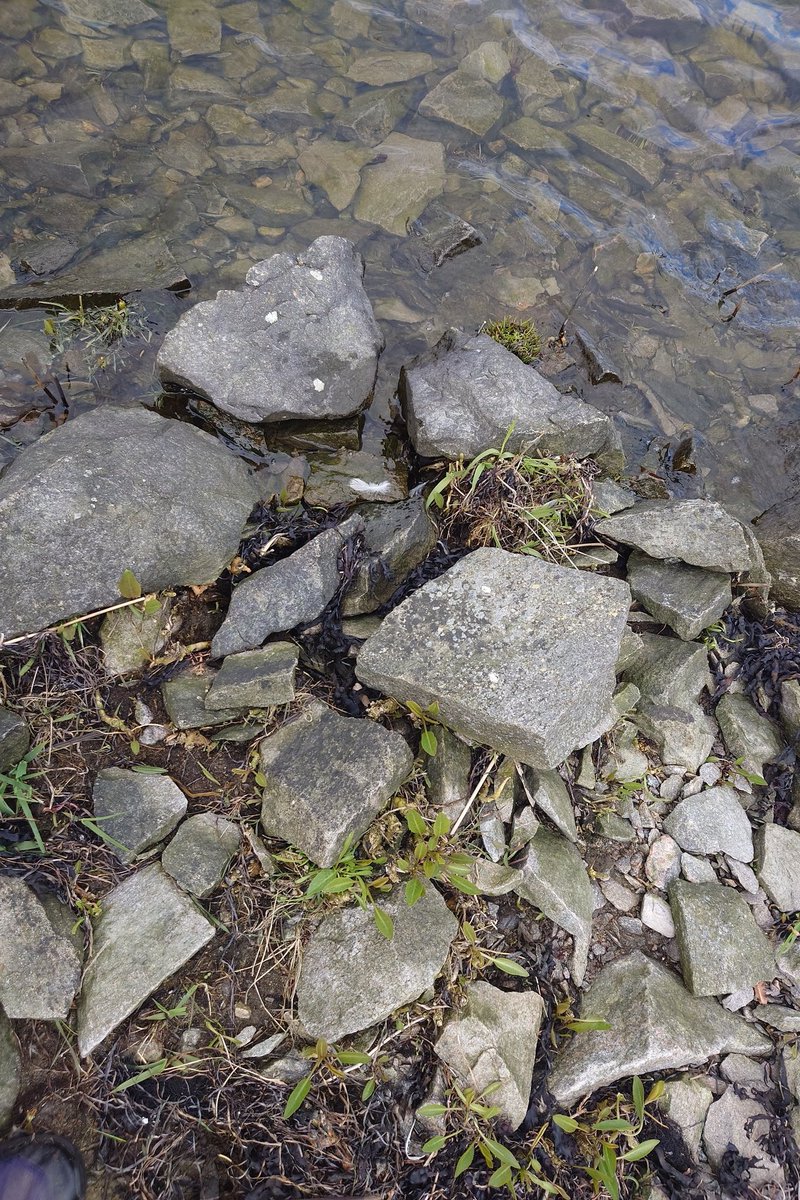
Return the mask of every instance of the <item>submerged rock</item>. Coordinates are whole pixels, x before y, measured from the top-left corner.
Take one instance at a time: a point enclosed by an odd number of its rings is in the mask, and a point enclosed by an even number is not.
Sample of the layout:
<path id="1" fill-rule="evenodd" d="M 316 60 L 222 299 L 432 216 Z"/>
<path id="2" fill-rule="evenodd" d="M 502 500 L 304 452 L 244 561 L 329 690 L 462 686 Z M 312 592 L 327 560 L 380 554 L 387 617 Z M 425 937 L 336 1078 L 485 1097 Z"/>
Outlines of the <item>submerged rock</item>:
<path id="1" fill-rule="evenodd" d="M 413 755 L 404 738 L 367 719 L 345 717 L 315 701 L 299 716 L 262 741 L 260 747 L 261 770 L 265 780 L 261 818 L 265 831 L 299 848 L 318 866 L 329 867 L 336 862 L 348 838 L 354 845 L 406 779 L 413 764 Z"/>
<path id="2" fill-rule="evenodd" d="M 405 902 L 402 889 L 396 889 L 380 906 L 393 922 L 393 936 L 388 940 L 377 929 L 372 912 L 353 905 L 324 918 L 305 949 L 297 987 L 299 1021 L 312 1038 L 323 1038 L 330 1043 L 380 1022 L 402 1005 L 410 1004 L 432 986 L 447 957 L 450 945 L 458 930 L 458 923 L 435 886 L 429 884 L 423 897 L 411 908 Z"/>
<path id="3" fill-rule="evenodd" d="M 419 112 L 422 116 L 442 120 L 466 130 L 482 138 L 500 118 L 504 107 L 503 101 L 494 88 L 486 79 L 457 70 L 447 75 L 424 97 L 419 106 Z"/>
<path id="4" fill-rule="evenodd" d="M 183 822 L 163 852 L 161 862 L 163 869 L 186 891 L 199 898 L 209 895 L 220 883 L 232 857 L 238 851 L 241 839 L 240 829 L 236 823 L 213 813 L 207 812 L 193 815 Z"/>
<path id="5" fill-rule="evenodd" d="M 556 924 L 568 931 L 573 936 L 574 948 L 570 968 L 573 979 L 578 987 L 582 983 L 587 964 L 592 925 L 593 896 L 591 883 L 580 854 L 570 841 L 540 826 L 529 844 L 525 860 L 522 866 L 522 879 L 515 889 L 516 893 L 541 911 Z"/>
<path id="6" fill-rule="evenodd" d="M 768 941 L 756 924 L 749 906 L 738 892 L 719 884 L 694 884 L 678 879 L 670 887 L 670 901 L 676 932 L 683 976 L 687 987 L 696 996 L 728 995 L 762 981 L 770 981 L 777 973 L 774 954 Z"/>
<path id="7" fill-rule="evenodd" d="M 146 594 L 185 584 L 200 584 L 215 580 L 236 553 L 242 529 L 258 496 L 244 462 L 227 451 L 215 438 L 185 423 L 166 419 L 142 408 L 98 407 L 72 419 L 22 452 L 0 479 L 0 523 L 3 529 L 3 571 L 0 580 L 0 636 L 12 637 L 113 603 L 120 599 L 119 582 L 124 571 L 131 570 Z M 37 546 L 37 571 L 31 572 L 31 539 Z"/>
<path id="8" fill-rule="evenodd" d="M 360 650 L 355 671 L 362 682 L 402 701 L 413 700 L 425 707 L 436 700 L 443 723 L 466 737 L 492 747 L 527 765 L 543 768 L 556 766 L 572 751 L 593 741 L 613 724 L 612 698 L 615 666 L 629 605 L 628 587 L 619 581 L 591 576 L 503 550 L 483 549 L 471 553 L 439 578 L 423 586 L 392 611 Z"/>
<path id="9" fill-rule="evenodd" d="M 578 399 L 560 394 L 548 380 L 484 333 L 472 336 L 450 329 L 433 348 L 401 370 L 400 395 L 409 435 L 418 453 L 424 456 L 472 457 L 488 447 L 501 445 L 513 424 L 514 428 L 506 447 L 512 451 L 535 444 L 542 451 L 586 457 L 603 450 L 610 440 L 610 420 L 605 414 Z"/>
<path id="10" fill-rule="evenodd" d="M 81 1056 L 86 1056 L 157 988 L 214 937 L 214 927 L 156 863 L 135 873 L 103 897 L 101 915 L 93 924 L 93 955 L 84 973 L 78 1015 L 78 1042 Z"/>
<path id="11" fill-rule="evenodd" d="M 379 225 L 390 233 L 405 236 L 409 223 L 421 215 L 428 203 L 443 192 L 445 179 L 444 148 L 440 143 L 413 138 L 401 133 L 392 133 L 374 149 L 375 165 L 366 166 L 362 172 L 362 183 L 356 199 L 354 214 L 357 220 Z"/>
<path id="12" fill-rule="evenodd" d="M 255 423 L 303 419 L 342 418 L 361 410 L 371 397 L 383 341 L 362 283 L 364 262 L 352 243 L 341 237 L 319 237 L 297 259 L 282 253 L 251 266 L 242 290 L 219 292 L 215 300 L 197 303 L 166 336 L 158 356 L 161 378 L 198 392 L 226 412 Z"/>
<path id="13" fill-rule="evenodd" d="M 31 742 L 30 731 L 26 722 L 18 713 L 0 705 L 0 771 L 5 772 L 11 767 L 16 766 L 29 750 Z"/>
<path id="14" fill-rule="evenodd" d="M 492 1083 L 501 1085 L 491 1091 L 488 1102 L 501 1108 L 501 1118 L 513 1131 L 522 1124 L 528 1110 L 534 1061 L 544 1008 L 543 1000 L 535 991 L 505 992 L 483 980 L 467 984 L 465 1007 L 447 1023 L 434 1048 L 439 1058 L 449 1066 L 465 1087 L 471 1088 L 480 1096 Z"/>
<path id="15" fill-rule="evenodd" d="M 637 951 L 604 968 L 582 998 L 581 1013 L 589 1017 L 603 1019 L 611 1026 L 608 1030 L 578 1033 L 557 1056 L 547 1084 L 560 1105 L 571 1105 L 598 1088 L 632 1076 L 697 1065 L 720 1053 L 767 1054 L 773 1044 L 740 1016 L 728 1013 L 716 1001 L 692 996 L 673 972 Z"/>
<path id="16" fill-rule="evenodd" d="M 123 863 L 130 863 L 142 852 L 161 841 L 171 832 L 186 813 L 188 803 L 185 795 L 169 776 L 137 772 L 112 766 L 99 772 L 93 788 L 93 812 L 100 829 L 117 844 L 113 846 L 114 852 Z"/>
<path id="17" fill-rule="evenodd" d="M 645 606 L 649 613 L 671 627 L 682 639 L 691 641 L 718 619 L 732 601 L 730 578 L 727 574 L 706 571 L 700 568 L 664 562 L 635 551 L 630 557 L 627 566 L 627 578 L 633 597 Z"/>
<path id="18" fill-rule="evenodd" d="M 10 1019 L 66 1019 L 80 980 L 81 962 L 71 941 L 56 930 L 49 918 L 45 907 L 31 888 L 20 879 L 9 876 L 0 876 L 0 1005 Z"/>
<path id="19" fill-rule="evenodd" d="M 326 138 L 320 138 L 311 144 L 303 148 L 298 156 L 298 162 L 309 182 L 324 191 L 333 206 L 341 213 L 351 203 L 361 182 L 361 169 L 375 156 L 373 150 L 353 143 Z"/>
<path id="20" fill-rule="evenodd" d="M 655 559 L 678 559 L 685 563 L 717 572 L 731 573 L 748 570 L 753 562 L 747 539 L 740 524 L 720 504 L 703 500 L 672 500 L 646 502 L 597 522 L 596 532 L 615 541 L 638 548 Z"/>

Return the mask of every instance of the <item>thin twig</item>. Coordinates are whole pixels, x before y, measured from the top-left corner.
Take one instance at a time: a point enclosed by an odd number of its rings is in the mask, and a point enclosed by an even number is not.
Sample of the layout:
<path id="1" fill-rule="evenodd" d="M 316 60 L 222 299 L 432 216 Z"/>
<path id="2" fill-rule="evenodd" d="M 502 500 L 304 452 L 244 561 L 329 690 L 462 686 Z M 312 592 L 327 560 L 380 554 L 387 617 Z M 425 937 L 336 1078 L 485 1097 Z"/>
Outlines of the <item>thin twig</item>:
<path id="1" fill-rule="evenodd" d="M 496 765 L 500 758 L 500 754 L 494 754 L 491 759 L 480 779 L 464 806 L 459 816 L 449 832 L 449 837 L 453 838 L 460 828 L 477 797 L 486 780 Z"/>

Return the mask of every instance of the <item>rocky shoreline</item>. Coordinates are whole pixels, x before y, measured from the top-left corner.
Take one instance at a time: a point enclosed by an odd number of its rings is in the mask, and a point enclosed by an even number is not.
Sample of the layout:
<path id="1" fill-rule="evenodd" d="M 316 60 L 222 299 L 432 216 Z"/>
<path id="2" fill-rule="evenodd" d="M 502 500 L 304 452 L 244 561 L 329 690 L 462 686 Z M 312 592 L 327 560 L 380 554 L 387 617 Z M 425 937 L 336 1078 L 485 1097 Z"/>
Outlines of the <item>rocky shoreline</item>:
<path id="1" fill-rule="evenodd" d="M 405 1174 L 368 1177 L 354 1166 L 346 1188 L 389 1196 L 447 1195 L 456 1152 L 482 1151 L 459 1178 L 469 1196 L 491 1186 L 582 1196 L 608 1144 L 619 1195 L 780 1198 L 800 1183 L 800 1083 L 795 1047 L 800 1023 L 800 789 L 793 770 L 800 729 L 797 621 L 797 571 L 777 513 L 748 526 L 714 500 L 648 493 L 626 468 L 614 422 L 487 336 L 454 330 L 402 371 L 398 392 L 412 485 L 357 447 L 342 450 L 325 495 L 292 457 L 281 475 L 249 468 L 218 436 L 143 408 L 108 405 L 76 417 L 24 450 L 0 478 L 2 532 L 0 765 L 6 821 L 0 877 L 0 1125 L 23 1124 L 33 1085 L 21 1032 L 45 1021 L 72 1032 L 75 1089 L 91 1075 L 94 1102 L 201 1073 L 223 1046 L 230 1069 L 271 1089 L 275 1118 L 308 1132 L 318 1081 L 356 1084 L 366 1109 L 395 1111 L 392 1144 L 404 1147 Z M 164 385 L 192 392 L 224 423 L 344 422 L 369 405 L 382 346 L 353 245 L 325 235 L 296 258 L 280 253 L 251 268 L 242 287 L 190 308 L 163 342 L 158 361 Z M 567 465 L 586 492 L 571 522 L 553 532 L 553 500 L 522 508 L 538 539 L 506 549 L 491 521 L 478 540 L 447 541 L 448 480 L 465 471 L 467 498 L 494 477 L 515 502 L 507 469 L 522 483 Z M 95 1198 L 153 1194 L 168 1168 L 152 1163 L 125 1194 L 107 1164 L 143 1162 L 141 1127 L 118 1153 L 86 1132 Z M 280 1169 L 269 1154 L 258 1170 L 240 1167 L 238 1194 L 282 1198 L 295 1186 L 344 1186 L 342 1173 Z M 629 1096 L 642 1076 L 656 1084 L 646 1119 L 587 1135 L 579 1121 L 618 1091 Z M 745 628 L 777 636 L 762 680 Z M 464 1088 L 493 1108 L 489 1117 L 463 1112 Z M 188 1000 L 200 989 L 213 1010 L 198 1024 Z M 265 1003 L 253 964 L 269 962 L 273 980 Z M 224 1004 L 215 992 L 215 952 L 226 963 Z M 425 1046 L 399 1038 L 420 1024 Z"/>

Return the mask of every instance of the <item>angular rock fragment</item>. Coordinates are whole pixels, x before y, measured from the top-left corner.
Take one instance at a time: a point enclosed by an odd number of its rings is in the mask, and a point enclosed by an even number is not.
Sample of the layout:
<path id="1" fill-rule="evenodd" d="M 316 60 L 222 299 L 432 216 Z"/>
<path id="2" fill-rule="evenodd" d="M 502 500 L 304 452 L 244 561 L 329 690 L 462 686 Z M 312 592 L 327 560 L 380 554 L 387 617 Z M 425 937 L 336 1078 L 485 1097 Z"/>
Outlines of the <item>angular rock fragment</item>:
<path id="1" fill-rule="evenodd" d="M 782 912 L 793 913 L 800 910 L 800 834 L 777 824 L 767 823 L 756 834 L 756 874 L 761 885 L 772 900 Z"/>
<path id="2" fill-rule="evenodd" d="M 119 295 L 140 291 L 190 286 L 185 271 L 176 261 L 162 235 L 152 232 L 123 240 L 101 249 L 93 248 L 76 262 L 71 258 L 62 269 L 55 269 L 46 277 L 21 279 L 9 287 L 0 287 L 0 305 L 28 300 L 38 301 L 68 296 L 85 296 Z M 71 191 L 90 196 L 94 194 L 101 177 L 94 149 L 89 142 L 49 143 L 0 150 L 0 166 L 4 171 L 18 173 L 55 191 Z"/>
<path id="3" fill-rule="evenodd" d="M 161 863 L 164 870 L 186 891 L 200 899 L 208 895 L 220 884 L 231 858 L 238 850 L 241 839 L 240 829 L 236 823 L 213 813 L 200 813 L 190 817 L 182 823 L 162 854 Z"/>
<path id="4" fill-rule="evenodd" d="M 20 879 L 9 876 L 0 876 L 0 1005 L 10 1019 L 66 1019 L 80 980 L 81 962 L 71 941 L 55 930 L 42 903 L 31 888 Z"/>
<path id="5" fill-rule="evenodd" d="M 522 879 L 515 889 L 517 894 L 535 906 L 556 924 L 568 931 L 573 937 L 574 946 L 570 970 L 575 983 L 580 986 L 586 969 L 592 925 L 593 897 L 591 883 L 580 855 L 575 846 L 564 838 L 540 826 L 528 847 L 526 858 L 522 866 Z"/>
<path id="6" fill-rule="evenodd" d="M 429 884 L 423 897 L 412 908 L 407 905 L 400 888 L 381 901 L 381 908 L 393 921 L 393 936 L 388 940 L 377 929 L 372 912 L 353 905 L 324 918 L 305 949 L 297 987 L 299 1021 L 312 1038 L 323 1038 L 330 1043 L 380 1022 L 399 1007 L 411 1003 L 432 986 L 446 958 L 459 924 L 434 886 Z"/>
<path id="7" fill-rule="evenodd" d="M 318 866 L 327 867 L 334 865 L 348 838 L 355 843 L 409 775 L 414 757 L 404 738 L 370 720 L 345 717 L 315 701 L 303 714 L 260 742 L 261 771 L 265 778 L 261 819 L 265 831 L 298 847 Z"/>
<path id="8" fill-rule="evenodd" d="M 720 727 L 727 750 L 737 761 L 741 761 L 746 771 L 762 776 L 765 764 L 774 762 L 784 749 L 783 742 L 776 728 L 768 718 L 760 713 L 746 695 L 726 693 L 720 700 L 715 711 L 715 717 Z"/>
<path id="9" fill-rule="evenodd" d="M 132 571 L 144 593 L 162 591 L 178 584 L 200 584 L 215 580 L 236 553 L 242 529 L 258 496 L 244 462 L 230 453 L 213 437 L 183 422 L 168 420 L 144 409 L 102 406 L 73 418 L 23 451 L 6 471 L 0 483 L 0 523 L 3 529 L 3 570 L 0 579 L 0 637 L 29 632 L 120 600 L 119 581 L 124 571 Z M 38 569 L 31 575 L 30 539 L 36 540 Z"/>
<path id="10" fill-rule="evenodd" d="M 678 559 L 685 563 L 717 572 L 731 573 L 749 570 L 752 558 L 747 540 L 740 524 L 718 503 L 702 500 L 648 501 L 598 522 L 596 526 L 597 533 L 623 544 L 636 547 L 655 559 Z"/>
<path id="11" fill-rule="evenodd" d="M 659 635 L 645 634 L 641 638 L 641 649 L 632 662 L 625 666 L 622 676 L 639 688 L 641 695 L 635 716 L 636 725 L 659 746 L 663 762 L 696 771 L 710 754 L 717 728 L 696 701 L 703 688 L 710 688 L 711 681 L 706 647 Z"/>
<path id="12" fill-rule="evenodd" d="M 434 67 L 434 61 L 429 54 L 422 52 L 407 52 L 394 50 L 369 51 L 357 56 L 347 71 L 347 78 L 360 82 L 378 86 L 405 81 L 426 73 Z"/>
<path id="13" fill-rule="evenodd" d="M 648 150 L 617 134 L 594 121 L 587 118 L 571 123 L 569 132 L 579 143 L 588 155 L 595 158 L 619 175 L 626 177 L 639 189 L 652 189 L 660 180 L 664 166 L 655 150 Z"/>
<path id="14" fill-rule="evenodd" d="M 218 672 L 205 667 L 199 668 L 189 667 L 164 682 L 161 689 L 165 708 L 172 723 L 180 730 L 210 728 L 242 719 L 241 708 L 223 709 L 206 708 L 205 701 Z"/>
<path id="15" fill-rule="evenodd" d="M 370 399 L 383 342 L 362 284 L 363 261 L 352 243 L 340 237 L 320 237 L 298 258 L 280 253 L 249 268 L 243 290 L 218 292 L 216 299 L 195 304 L 167 335 L 157 357 L 162 379 L 194 390 L 239 419 L 259 422 L 346 417 L 362 409 Z"/>
<path id="16" fill-rule="evenodd" d="M 531 789 L 534 803 L 555 825 L 558 830 L 571 842 L 577 842 L 577 830 L 572 802 L 565 783 L 556 770 L 530 772 L 532 785 Z"/>
<path id="17" fill-rule="evenodd" d="M 130 864 L 139 854 L 164 839 L 175 827 L 185 814 L 188 802 L 185 795 L 169 776 L 142 773 L 115 767 L 99 771 L 93 789 L 93 809 L 95 819 L 103 833 L 114 842 L 113 851 L 122 862 Z"/>
<path id="18" fill-rule="evenodd" d="M 772 980 L 776 973 L 774 952 L 766 938 L 756 924 L 750 909 L 740 893 L 719 884 L 693 884 L 678 879 L 670 887 L 670 903 L 674 919 L 683 976 L 687 987 L 696 996 L 726 995 L 759 982 Z"/>
<path id="19" fill-rule="evenodd" d="M 483 549 L 473 552 L 440 577 L 423 586 L 391 612 L 359 651 L 356 670 L 360 681 L 402 701 L 413 700 L 425 707 L 436 700 L 443 723 L 469 739 L 494 747 L 517 761 L 542 769 L 557 765 L 573 750 L 592 742 L 613 724 L 612 700 L 615 665 L 629 604 L 628 588 L 618 581 L 588 575 L 502 550 Z"/>
<path id="20" fill-rule="evenodd" d="M 0 1008 L 0 1132 L 4 1131 L 12 1115 L 22 1080 L 22 1068 L 19 1045 L 10 1022 Z"/>
<path id="21" fill-rule="evenodd" d="M 449 729 L 442 727 L 437 730 L 437 754 L 425 758 L 425 771 L 428 779 L 430 800 L 437 808 L 441 808 L 453 823 L 457 819 L 470 793 L 470 777 L 472 754 L 469 746 Z"/>
<path id="22" fill-rule="evenodd" d="M 667 624 L 684 640 L 691 641 L 718 619 L 731 602 L 732 596 L 729 575 L 680 564 L 670 564 L 635 551 L 629 558 L 627 566 L 627 578 L 633 597 L 641 603 L 651 615 Z"/>
<path id="23" fill-rule="evenodd" d="M 503 101 L 490 83 L 484 79 L 457 70 L 447 75 L 424 97 L 419 106 L 420 114 L 430 118 L 442 120 L 466 130 L 482 138 L 501 117 L 504 106 Z"/>
<path id="24" fill-rule="evenodd" d="M 397 504 L 360 507 L 355 516 L 339 527 L 340 535 L 347 536 L 359 526 L 363 531 L 363 557 L 359 560 L 356 571 L 344 594 L 341 611 L 346 616 L 372 612 L 386 602 L 403 581 L 435 547 L 437 538 L 436 529 L 426 511 L 423 497 L 417 496 Z"/>
<path id="25" fill-rule="evenodd" d="M 741 1017 L 726 1012 L 716 1001 L 692 996 L 673 972 L 637 951 L 603 968 L 582 999 L 581 1014 L 605 1020 L 611 1027 L 607 1030 L 578 1033 L 558 1054 L 547 1084 L 560 1105 L 570 1105 L 598 1088 L 632 1076 L 697 1065 L 720 1053 L 766 1054 L 772 1050 L 772 1043 Z"/>
<path id="26" fill-rule="evenodd" d="M 766 567 L 772 576 L 772 597 L 776 603 L 794 610 L 800 609 L 800 521 L 797 516 L 800 509 L 800 497 L 796 494 L 775 505 L 760 516 L 753 524 L 753 529 L 763 552 Z"/>
<path id="27" fill-rule="evenodd" d="M 445 179 L 444 148 L 440 143 L 410 137 L 401 133 L 392 133 L 374 149 L 374 165 L 366 166 L 362 172 L 362 182 L 356 200 L 354 214 L 357 220 L 379 225 L 390 233 L 402 236 L 406 235 L 410 223 L 421 215 L 428 203 L 443 192 Z"/>
<path id="28" fill-rule="evenodd" d="M 610 438 L 610 420 L 605 414 L 575 398 L 560 394 L 548 380 L 484 333 L 472 336 L 450 329 L 433 348 L 401 370 L 400 395 L 409 434 L 419 454 L 425 456 L 472 457 L 491 446 L 499 446 L 514 426 L 506 447 L 512 451 L 535 444 L 543 452 L 573 454 L 580 459 L 603 450 Z"/>
<path id="29" fill-rule="evenodd" d="M 786 1181 L 783 1165 L 766 1147 L 767 1137 L 775 1117 L 758 1098 L 745 1094 L 731 1085 L 709 1108 L 703 1130 L 703 1145 L 709 1162 L 718 1170 L 731 1152 L 747 1163 L 746 1174 L 748 1185 L 760 1195 L 781 1194 Z"/>
<path id="30" fill-rule="evenodd" d="M 228 655 L 213 679 L 204 701 L 207 709 L 235 709 L 266 708 L 290 703 L 295 697 L 294 679 L 299 656 L 299 648 L 291 642 L 273 642 L 262 648 Z"/>
<path id="31" fill-rule="evenodd" d="M 84 974 L 78 1014 L 78 1041 L 81 1056 L 86 1056 L 157 988 L 214 937 L 214 927 L 156 863 L 135 873 L 103 897 L 101 915 L 93 924 L 93 954 Z"/>
<path id="32" fill-rule="evenodd" d="M 341 213 L 352 201 L 361 183 L 361 169 L 375 156 L 372 148 L 360 146 L 352 142 L 338 141 L 326 138 L 320 138 L 300 151 L 298 162 L 308 181 L 325 192 L 332 205 Z"/>
<path id="33" fill-rule="evenodd" d="M 10 768 L 16 766 L 29 750 L 31 741 L 30 733 L 27 723 L 18 713 L 4 706 L 0 706 L 0 771 L 5 772 Z"/>
<path id="34" fill-rule="evenodd" d="M 155 602 L 151 610 L 146 606 L 132 606 L 109 613 L 102 622 L 100 633 L 104 664 L 107 674 L 113 677 L 121 677 L 143 669 L 163 648 L 167 641 L 171 600 L 166 598 Z"/>
<path id="35" fill-rule="evenodd" d="M 467 984 L 465 1007 L 449 1021 L 434 1047 L 439 1058 L 447 1064 L 464 1085 L 480 1096 L 493 1084 L 501 1085 L 490 1092 L 490 1103 L 501 1108 L 501 1118 L 513 1130 L 521 1125 L 528 1110 L 534 1061 L 544 1006 L 542 999 L 535 991 L 505 992 L 483 981 Z"/>
<path id="36" fill-rule="evenodd" d="M 694 1161 L 698 1161 L 705 1117 L 714 1098 L 713 1090 L 700 1080 L 687 1075 L 667 1082 L 659 1106 L 679 1128 L 683 1139 Z"/>
<path id="37" fill-rule="evenodd" d="M 685 852 L 705 855 L 722 852 L 742 862 L 751 862 L 753 858 L 752 827 L 735 790 L 728 785 L 705 789 L 696 795 L 681 800 L 664 821 L 663 827 Z"/>

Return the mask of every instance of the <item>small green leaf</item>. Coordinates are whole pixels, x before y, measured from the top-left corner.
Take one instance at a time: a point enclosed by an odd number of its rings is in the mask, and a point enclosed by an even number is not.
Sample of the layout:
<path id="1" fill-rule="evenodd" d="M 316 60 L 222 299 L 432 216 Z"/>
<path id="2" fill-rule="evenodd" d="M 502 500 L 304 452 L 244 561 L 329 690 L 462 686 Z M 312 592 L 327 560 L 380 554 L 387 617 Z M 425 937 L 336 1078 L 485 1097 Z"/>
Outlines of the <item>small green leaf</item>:
<path id="1" fill-rule="evenodd" d="M 509 1164 L 504 1164 L 491 1175 L 488 1181 L 488 1187 L 499 1188 L 508 1185 L 511 1181 L 511 1174 L 512 1170 Z"/>
<path id="2" fill-rule="evenodd" d="M 134 600 L 139 599 L 142 595 L 142 587 L 132 570 L 126 569 L 122 573 L 118 582 L 118 590 L 123 599 L 130 600 Z"/>
<path id="3" fill-rule="evenodd" d="M 453 1178 L 456 1179 L 470 1167 L 474 1158 L 475 1149 L 474 1145 L 470 1145 L 461 1155 L 458 1160 L 455 1168 Z"/>
<path id="4" fill-rule="evenodd" d="M 427 726 L 422 732 L 420 740 L 420 744 L 423 751 L 431 757 L 436 755 L 438 747 L 438 741 L 435 733 Z"/>
<path id="5" fill-rule="evenodd" d="M 632 1096 L 634 1107 L 638 1120 L 641 1121 L 644 1114 L 645 1102 L 643 1085 L 639 1077 L 635 1076 L 633 1080 L 632 1089 Z"/>
<path id="6" fill-rule="evenodd" d="M 446 1143 L 446 1137 L 443 1135 L 436 1135 L 425 1142 L 421 1148 L 422 1154 L 436 1154 Z"/>
<path id="7" fill-rule="evenodd" d="M 392 940 L 394 929 L 393 921 L 390 915 L 376 905 L 373 905 L 373 913 L 375 924 L 379 932 L 387 940 Z"/>
<path id="8" fill-rule="evenodd" d="M 420 705 L 413 700 L 409 700 L 406 704 L 406 706 L 411 713 L 419 719 L 424 720 L 424 713 Z"/>
<path id="9" fill-rule="evenodd" d="M 152 616 L 159 612 L 161 606 L 161 602 L 157 596 L 150 596 L 143 605 L 143 611 L 145 615 Z"/>
<path id="10" fill-rule="evenodd" d="M 660 1079 L 655 1082 L 648 1093 L 645 1102 L 646 1105 L 650 1104 L 658 1100 L 663 1095 L 665 1088 L 664 1080 Z"/>
<path id="11" fill-rule="evenodd" d="M 485 1136 L 484 1141 L 494 1156 L 502 1163 L 504 1163 L 518 1170 L 520 1165 L 516 1158 L 510 1150 L 502 1144 L 491 1138 Z"/>
<path id="12" fill-rule="evenodd" d="M 475 945 L 477 940 L 476 932 L 472 924 L 465 920 L 462 924 L 462 934 L 469 944 Z"/>
<path id="13" fill-rule="evenodd" d="M 567 1027 L 574 1032 L 581 1032 L 600 1031 L 607 1030 L 611 1028 L 610 1024 L 604 1020 L 592 1018 L 585 1018 L 571 1021 L 567 1023 Z"/>
<path id="14" fill-rule="evenodd" d="M 638 1161 L 646 1157 L 659 1143 L 659 1139 L 648 1139 L 620 1156 L 624 1160 L 630 1162 Z"/>
<path id="15" fill-rule="evenodd" d="M 448 1110 L 446 1105 L 439 1103 L 432 1102 L 421 1105 L 417 1111 L 417 1115 L 422 1118 L 435 1118 L 446 1114 Z"/>
<path id="16" fill-rule="evenodd" d="M 445 812 L 440 811 L 435 818 L 433 826 L 433 835 L 437 838 L 445 837 L 449 832 L 451 827 L 451 823 L 450 819 Z"/>
<path id="17" fill-rule="evenodd" d="M 254 776 L 254 780 L 257 786 L 263 788 L 267 787 L 267 779 L 265 775 L 261 772 L 257 771 Z"/>
<path id="18" fill-rule="evenodd" d="M 606 1131 L 633 1132 L 634 1128 L 630 1121 L 622 1118 L 614 1118 L 599 1121 L 593 1124 L 592 1128 L 597 1131 Z"/>
<path id="19" fill-rule="evenodd" d="M 368 1054 L 354 1050 L 350 1051 L 339 1051 L 335 1051 L 336 1056 L 341 1063 L 345 1065 L 354 1065 L 358 1064 L 365 1065 L 370 1065 L 372 1060 Z"/>
<path id="20" fill-rule="evenodd" d="M 310 1074 L 299 1081 L 295 1086 L 289 1096 L 283 1111 L 283 1118 L 286 1119 L 296 1112 L 306 1099 L 310 1091 L 312 1082 L 312 1075 Z"/>
<path id="21" fill-rule="evenodd" d="M 405 902 L 410 908 L 421 899 L 425 893 L 425 885 L 418 878 L 414 878 L 407 881 L 405 885 Z"/>
<path id="22" fill-rule="evenodd" d="M 322 889 L 323 893 L 327 895 L 333 895 L 346 893 L 352 889 L 354 885 L 354 881 L 346 877 L 337 877 L 327 881 Z"/>
<path id="23" fill-rule="evenodd" d="M 461 892 L 468 895 L 480 895 L 480 889 L 474 884 L 456 872 L 448 870 L 446 877 L 448 882 L 454 887 Z"/>
<path id="24" fill-rule="evenodd" d="M 407 826 L 410 832 L 417 836 L 425 836 L 427 833 L 427 826 L 421 814 L 415 809 L 408 809 L 404 814 Z"/>
<path id="25" fill-rule="evenodd" d="M 120 1093 L 139 1083 L 145 1082 L 150 1079 L 162 1073 L 167 1066 L 168 1062 L 167 1057 L 149 1065 L 140 1072 L 121 1083 L 112 1089 L 112 1093 Z"/>
<path id="26" fill-rule="evenodd" d="M 311 897 L 323 892 L 328 882 L 335 877 L 335 871 L 331 868 L 325 868 L 315 873 L 309 882 L 305 892 L 306 897 Z"/>
<path id="27" fill-rule="evenodd" d="M 554 1114 L 552 1118 L 553 1123 L 565 1132 L 572 1135 L 579 1127 L 579 1123 L 572 1117 L 562 1114 Z"/>
<path id="28" fill-rule="evenodd" d="M 500 956 L 490 956 L 493 965 L 506 974 L 517 977 L 524 978 L 529 978 L 529 972 L 522 966 L 513 960 Z"/>
<path id="29" fill-rule="evenodd" d="M 362 1101 L 366 1101 L 371 1097 L 374 1092 L 376 1087 L 376 1083 L 375 1079 L 369 1079 L 362 1090 L 361 1097 Z"/>

